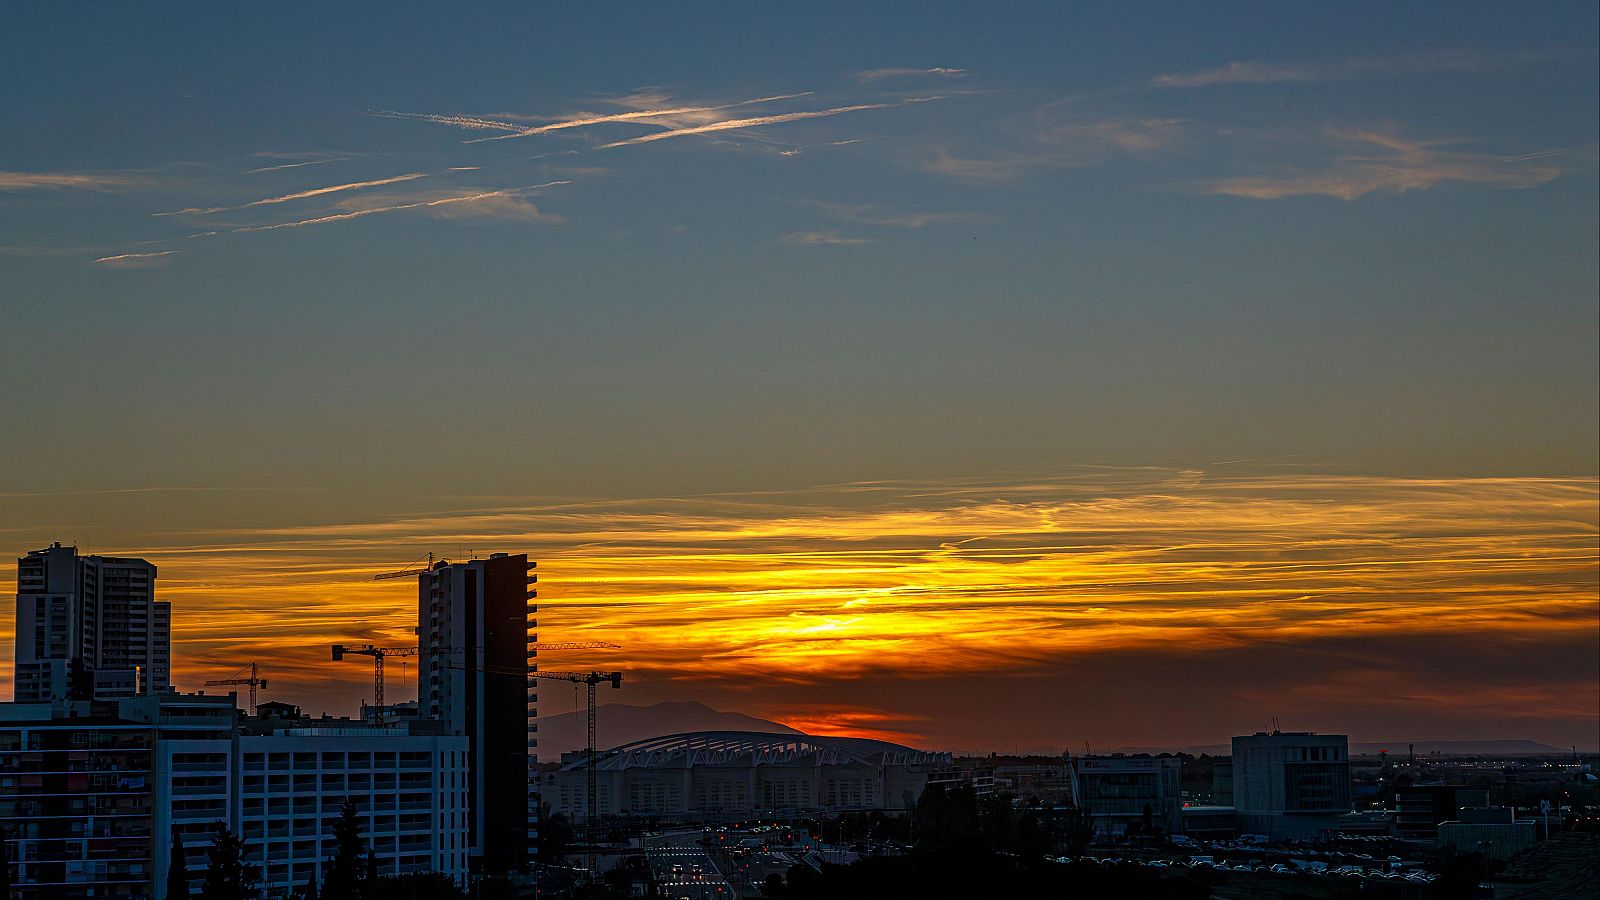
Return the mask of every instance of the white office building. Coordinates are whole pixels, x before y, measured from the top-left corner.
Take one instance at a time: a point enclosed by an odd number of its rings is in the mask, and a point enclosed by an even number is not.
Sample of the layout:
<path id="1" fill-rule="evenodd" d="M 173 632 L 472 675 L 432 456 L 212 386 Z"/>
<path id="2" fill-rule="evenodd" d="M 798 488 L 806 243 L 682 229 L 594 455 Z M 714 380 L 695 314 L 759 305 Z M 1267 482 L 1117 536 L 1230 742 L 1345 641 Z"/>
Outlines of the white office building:
<path id="1" fill-rule="evenodd" d="M 1290 838 L 1312 838 L 1338 826 L 1340 818 L 1352 810 L 1348 737 L 1341 735 L 1273 731 L 1232 738 L 1233 797 L 1240 833 L 1266 835 L 1274 840 Z"/>
<path id="2" fill-rule="evenodd" d="M 334 853 L 333 825 L 347 799 L 355 805 L 364 844 L 374 852 L 379 875 L 438 871 L 465 885 L 469 870 L 468 743 L 464 737 L 409 733 L 407 725 L 373 726 L 350 720 L 291 718 L 275 721 L 247 719 L 237 728 L 233 695 L 207 696 L 170 693 L 123 702 L 122 718 L 158 726 L 152 766 L 157 799 L 152 830 L 154 884 L 165 890 L 174 831 L 181 837 L 193 886 L 197 888 L 207 868 L 206 852 L 220 820 L 245 841 L 248 860 L 260 866 L 265 897 L 297 896 L 311 880 L 323 882 Z"/>

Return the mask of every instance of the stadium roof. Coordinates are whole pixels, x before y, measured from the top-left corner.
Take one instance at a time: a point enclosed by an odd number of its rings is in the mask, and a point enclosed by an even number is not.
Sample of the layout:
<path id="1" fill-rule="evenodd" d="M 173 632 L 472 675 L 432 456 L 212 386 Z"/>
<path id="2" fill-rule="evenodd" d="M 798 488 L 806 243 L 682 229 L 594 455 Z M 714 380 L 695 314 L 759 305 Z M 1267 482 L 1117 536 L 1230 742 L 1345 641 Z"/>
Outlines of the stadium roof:
<path id="1" fill-rule="evenodd" d="M 597 769 L 607 771 L 634 768 L 752 767 L 766 765 L 816 766 L 821 765 L 951 765 L 950 753 L 918 750 L 893 743 L 872 739 L 742 731 L 704 731 L 668 735 L 629 743 L 597 754 Z M 563 771 L 582 770 L 587 762 L 581 758 L 562 767 Z"/>

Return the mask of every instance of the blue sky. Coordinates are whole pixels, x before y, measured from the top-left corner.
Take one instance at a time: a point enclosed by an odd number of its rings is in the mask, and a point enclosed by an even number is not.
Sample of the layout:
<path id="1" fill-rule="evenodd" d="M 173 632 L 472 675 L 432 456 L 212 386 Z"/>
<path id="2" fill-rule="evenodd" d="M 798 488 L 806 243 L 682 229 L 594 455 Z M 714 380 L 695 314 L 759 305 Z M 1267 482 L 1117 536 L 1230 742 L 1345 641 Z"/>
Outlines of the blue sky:
<path id="1" fill-rule="evenodd" d="M 76 483 L 329 484 L 424 478 L 469 490 L 656 493 L 1082 463 L 1193 465 L 1243 458 L 1298 458 L 1339 470 L 1395 473 L 1564 474 L 1593 472 L 1596 447 L 1595 12 L 1591 4 L 1442 6 L 936 5 L 527 5 L 235 8 L 101 5 L 7 9 L 6 95 L 0 99 L 0 259 L 13 341 L 0 365 L 17 429 L 0 443 L 10 472 Z M 424 409 L 441 428 L 415 428 Z"/>
<path id="2" fill-rule="evenodd" d="M 152 553 L 192 613 L 188 673 L 237 670 L 232 641 L 264 641 L 288 572 L 311 610 L 284 648 L 358 637 L 327 631 L 359 602 L 369 639 L 403 638 L 409 599 L 362 593 L 366 575 L 436 549 L 530 546 L 554 564 L 552 638 L 620 621 L 607 607 L 629 576 L 576 565 L 643 521 L 673 523 L 659 553 L 692 556 L 704 522 L 716 522 L 705 583 L 739 582 L 759 607 L 774 593 L 721 565 L 791 514 L 807 523 L 784 553 L 868 540 L 929 564 L 864 580 L 861 590 L 933 597 L 895 620 L 854 619 L 866 661 L 907 621 L 943 635 L 944 590 L 1011 623 L 1082 598 L 1054 580 L 1020 602 L 980 561 L 981 579 L 937 574 L 1016 511 L 1054 571 L 1147 604 L 1144 576 L 1123 585 L 1079 558 L 1074 515 L 1148 507 L 1183 520 L 1183 492 L 1217 490 L 1249 539 L 1177 579 L 1203 581 L 1235 556 L 1264 566 L 1297 547 L 1379 568 L 1424 553 L 1416 579 L 1369 584 L 1372 635 L 1403 649 L 1357 658 L 1334 639 L 1349 632 L 1346 569 L 1282 598 L 1241 590 L 1287 636 L 1268 672 L 1228 601 L 1190 598 L 1206 636 L 1163 630 L 1183 614 L 1149 619 L 1159 665 L 1188 666 L 1165 648 L 1207 646 L 1234 685 L 1288 685 L 1276 699 L 1220 686 L 1187 737 L 1259 725 L 1258 710 L 1324 703 L 1321 726 L 1391 737 L 1417 714 L 1413 697 L 1373 720 L 1343 697 L 1293 693 L 1298 652 L 1321 653 L 1355 693 L 1474 672 L 1498 706 L 1549 718 L 1549 740 L 1593 734 L 1593 678 L 1594 521 L 1571 496 L 1592 497 L 1600 446 L 1597 387 L 1597 16 L 1589 4 L 469 4 L 11 4 L 0 10 L 0 322 L 0 531 L 19 553 L 58 537 L 98 549 Z M 1124 673 L 1132 626 L 1100 621 L 1117 639 L 1065 650 L 1019 624 L 993 646 L 1034 647 L 1038 672 L 980 654 L 993 679 Z M 868 722 L 945 742 L 924 681 L 907 677 L 901 706 L 854 713 L 807 710 L 802 686 L 765 684 L 757 713 Z M 758 633 L 788 649 L 791 621 L 834 623 L 833 591 L 786 593 L 771 616 L 706 632 L 708 660 Z M 737 706 L 742 682 L 685 684 L 644 630 L 630 638 L 636 700 L 707 697 Z M 1141 559 L 1211 520 L 1107 529 L 1097 538 Z M 1525 727 L 1471 707 L 1432 721 L 1430 737 L 1502 735 Z M 1377 509 L 1396 509 L 1394 532 L 1369 551 L 1349 537 Z M 321 691 L 328 673 L 308 655 L 281 683 Z M 1152 482 L 1127 496 L 1098 486 L 1108 470 Z M 1432 649 L 1403 672 L 1382 668 L 1422 636 Z M 1131 706 L 1165 690 L 1156 675 L 1126 681 Z M 1521 541 L 1534 548 L 1510 575 L 1494 549 Z M 1468 572 L 1490 615 L 1445 588 Z M 1159 738 L 1107 719 L 1099 737 Z M 503 507 L 540 524 L 520 531 L 495 524 Z M 636 602 L 680 610 L 689 601 L 662 591 Z M 902 535 L 871 532 L 902 517 L 924 523 Z M 1542 655 L 1561 664 L 1518 676 L 1522 660 Z M 858 691 L 848 678 L 828 688 L 836 707 Z M 1309 626 L 1277 601 L 1320 609 Z M 1412 508 L 1416 489 L 1449 499 Z M 784 555 L 760 559 L 783 582 Z M 981 485 L 941 495 L 926 484 Z"/>

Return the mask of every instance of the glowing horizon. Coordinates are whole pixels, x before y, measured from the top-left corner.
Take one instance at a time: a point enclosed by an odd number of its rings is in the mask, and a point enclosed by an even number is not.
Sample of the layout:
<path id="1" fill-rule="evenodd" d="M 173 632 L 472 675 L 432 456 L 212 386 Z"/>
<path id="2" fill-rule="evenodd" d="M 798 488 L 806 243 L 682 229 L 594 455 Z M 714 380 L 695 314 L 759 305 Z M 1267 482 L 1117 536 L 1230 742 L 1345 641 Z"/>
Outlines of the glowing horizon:
<path id="1" fill-rule="evenodd" d="M 327 662 L 326 645 L 345 640 L 407 645 L 416 612 L 413 583 L 370 579 L 405 562 L 397 550 L 462 546 L 527 553 L 539 563 L 542 640 L 613 640 L 625 648 L 580 661 L 624 669 L 648 699 L 727 695 L 752 678 L 768 687 L 744 712 L 830 733 L 959 744 L 931 717 L 870 702 L 821 704 L 806 699 L 812 686 L 889 678 L 932 685 L 952 677 L 1024 679 L 1107 654 L 1195 654 L 1406 634 L 1484 636 L 1533 648 L 1591 633 L 1595 624 L 1599 482 L 1592 478 L 1384 478 L 1295 474 L 1209 475 L 1197 471 L 1082 469 L 1045 477 L 851 484 L 800 491 L 629 501 L 553 501 L 355 522 L 135 537 L 114 552 L 145 556 L 160 567 L 159 597 L 174 603 L 174 681 L 190 690 L 253 659 L 270 671 L 276 697 L 348 710 L 371 691 L 368 667 Z M 1522 687 L 1510 719 L 1576 722 L 1596 713 L 1595 697 L 1559 683 Z M 1428 701 L 1452 709 L 1481 705 L 1480 696 L 1443 692 Z M 391 669 L 389 696 L 407 698 L 414 688 Z M 571 653 L 546 655 L 545 666 L 578 665 Z M 1059 744 L 1071 743 L 1071 723 L 1062 723 Z M 14 591 L 14 570 L 0 590 Z"/>

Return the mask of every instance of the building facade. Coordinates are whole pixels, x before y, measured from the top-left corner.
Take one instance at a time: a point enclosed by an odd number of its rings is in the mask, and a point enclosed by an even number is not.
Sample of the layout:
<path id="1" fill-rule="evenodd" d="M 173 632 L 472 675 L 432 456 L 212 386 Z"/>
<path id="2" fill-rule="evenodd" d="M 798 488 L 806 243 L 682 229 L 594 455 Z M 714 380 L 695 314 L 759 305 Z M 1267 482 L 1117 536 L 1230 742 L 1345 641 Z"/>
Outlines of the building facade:
<path id="1" fill-rule="evenodd" d="M 1182 830 L 1181 759 L 1174 757 L 1090 757 L 1074 758 L 1074 806 L 1089 809 L 1096 833 L 1116 835 L 1147 828 L 1158 829 L 1172 835 Z"/>
<path id="2" fill-rule="evenodd" d="M 152 769 L 157 807 L 154 812 L 154 883 L 165 889 L 175 833 L 180 839 L 193 888 L 197 889 L 207 869 L 207 850 L 221 821 L 245 841 L 247 860 L 261 867 L 263 894 L 270 898 L 299 894 L 312 879 L 321 884 L 334 853 L 333 825 L 347 800 L 354 804 L 364 840 L 381 875 L 436 871 L 464 884 L 468 874 L 468 743 L 464 737 L 412 733 L 408 724 L 375 726 L 348 719 L 310 719 L 284 704 L 262 704 L 271 711 L 292 710 L 292 714 L 237 718 L 234 695 L 170 694 L 122 702 L 123 717 L 156 726 Z"/>
<path id="3" fill-rule="evenodd" d="M 14 701 L 24 703 L 63 702 L 69 699 L 113 699 L 165 691 L 170 685 L 170 606 L 154 599 L 157 568 L 143 559 L 79 555 L 76 548 L 56 544 L 18 559 L 17 574 Z"/>
<path id="4" fill-rule="evenodd" d="M 53 719 L 51 704 L 0 704 L 0 838 L 10 865 L 10 879 L 15 900 L 69 900 L 110 897 L 151 900 L 153 815 L 158 799 L 153 787 L 152 756 L 155 734 L 150 726 L 121 720 L 110 709 L 83 706 L 73 719 Z"/>
<path id="5" fill-rule="evenodd" d="M 456 563 L 439 562 L 419 576 L 418 625 L 419 646 L 418 691 L 420 718 L 441 722 L 446 734 L 467 737 L 473 795 L 482 800 L 473 807 L 470 830 L 475 866 L 493 874 L 521 869 L 534 852 L 539 814 L 537 770 L 537 693 L 527 671 L 536 664 L 536 613 L 534 564 L 523 554 L 496 553 L 487 559 Z"/>
<path id="6" fill-rule="evenodd" d="M 1484 808 L 1489 806 L 1489 790 L 1479 786 L 1433 784 L 1397 788 L 1395 792 L 1395 832 L 1402 837 L 1429 840 L 1435 838 L 1440 822 L 1457 820 L 1459 811 L 1465 808 Z"/>
<path id="7" fill-rule="evenodd" d="M 1315 838 L 1326 830 L 1338 828 L 1341 818 L 1352 811 L 1350 767 L 1347 736 L 1273 731 L 1232 738 L 1233 797 L 1241 834 L 1263 834 L 1275 840 L 1289 838 Z"/>

